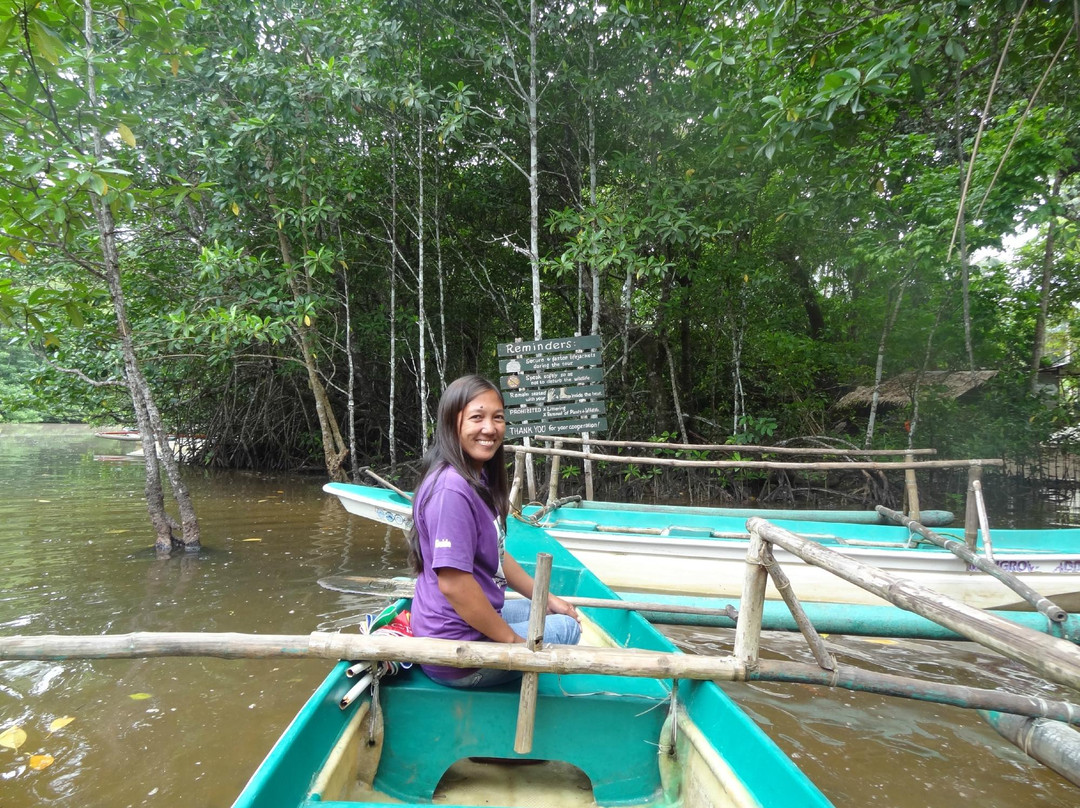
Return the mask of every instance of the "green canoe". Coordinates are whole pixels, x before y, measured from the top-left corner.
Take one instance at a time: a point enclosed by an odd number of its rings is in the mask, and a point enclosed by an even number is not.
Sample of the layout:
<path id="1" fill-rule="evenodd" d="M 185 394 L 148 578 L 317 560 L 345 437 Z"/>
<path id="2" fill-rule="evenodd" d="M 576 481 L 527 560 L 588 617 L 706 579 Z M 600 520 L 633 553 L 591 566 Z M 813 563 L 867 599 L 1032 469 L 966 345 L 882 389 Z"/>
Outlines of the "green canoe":
<path id="1" fill-rule="evenodd" d="M 416 668 L 383 677 L 378 683 L 378 705 L 373 709 L 369 691 L 343 710 L 339 702 L 355 681 L 346 677 L 347 662 L 340 662 L 310 698 L 258 768 L 234 804 L 234 808 L 354 807 L 391 802 L 418 805 L 669 806 L 673 808 L 736 806 L 815 807 L 831 804 L 793 763 L 713 682 L 663 680 L 602 674 L 540 674 L 532 750 L 527 756 L 514 753 L 520 685 L 461 691 L 437 685 Z M 613 599 L 614 594 L 542 530 L 530 528 L 515 530 L 508 547 L 523 564 L 541 552 L 552 554 L 551 592 Z M 583 642 L 671 652 L 675 647 L 640 616 L 632 612 L 585 608 Z"/>

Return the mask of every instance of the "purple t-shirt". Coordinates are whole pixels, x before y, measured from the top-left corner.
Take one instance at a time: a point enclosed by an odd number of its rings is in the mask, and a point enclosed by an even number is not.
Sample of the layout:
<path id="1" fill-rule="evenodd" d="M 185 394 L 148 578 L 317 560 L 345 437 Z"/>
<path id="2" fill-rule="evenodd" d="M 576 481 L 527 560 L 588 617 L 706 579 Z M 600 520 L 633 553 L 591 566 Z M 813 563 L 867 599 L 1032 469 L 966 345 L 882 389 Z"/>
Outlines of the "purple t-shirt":
<path id="1" fill-rule="evenodd" d="M 447 466 L 425 479 L 416 494 L 413 517 L 418 535 L 423 568 L 417 580 L 413 602 L 412 627 L 414 636 L 466 640 L 483 640 L 488 639 L 462 619 L 439 590 L 436 570 L 447 567 L 471 573 L 494 609 L 501 613 L 505 597 L 506 581 L 501 567 L 505 536 L 494 513 L 455 468 Z M 467 674 L 469 670 L 429 665 L 423 669 L 433 676 L 453 679 Z"/>

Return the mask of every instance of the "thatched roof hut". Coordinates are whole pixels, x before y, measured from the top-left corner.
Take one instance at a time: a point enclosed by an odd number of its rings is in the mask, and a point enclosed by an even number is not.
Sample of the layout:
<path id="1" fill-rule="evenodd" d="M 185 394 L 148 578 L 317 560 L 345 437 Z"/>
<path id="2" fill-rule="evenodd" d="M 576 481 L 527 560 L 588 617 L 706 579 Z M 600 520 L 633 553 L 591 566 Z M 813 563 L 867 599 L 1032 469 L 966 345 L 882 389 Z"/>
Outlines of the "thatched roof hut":
<path id="1" fill-rule="evenodd" d="M 978 371 L 928 371 L 922 374 L 920 388 L 921 394 L 929 394 L 949 399 L 956 399 L 980 386 L 997 374 L 998 370 L 980 370 Z M 917 374 L 913 372 L 908 372 L 882 382 L 879 389 L 879 406 L 897 406 L 910 405 Z M 867 407 L 871 405 L 874 387 L 871 385 L 858 387 L 841 398 L 836 404 L 836 408 L 846 408 Z"/>

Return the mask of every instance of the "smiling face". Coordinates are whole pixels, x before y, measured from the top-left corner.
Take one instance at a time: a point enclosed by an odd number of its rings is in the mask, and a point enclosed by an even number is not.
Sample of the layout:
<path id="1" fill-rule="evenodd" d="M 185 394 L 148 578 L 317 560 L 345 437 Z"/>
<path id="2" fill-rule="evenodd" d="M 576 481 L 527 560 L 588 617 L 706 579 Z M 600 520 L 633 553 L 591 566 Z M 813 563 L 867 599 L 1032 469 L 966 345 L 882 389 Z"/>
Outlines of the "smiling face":
<path id="1" fill-rule="evenodd" d="M 486 390 L 468 402 L 458 416 L 458 438 L 464 453 L 478 471 L 482 470 L 484 463 L 493 458 L 503 440 L 505 429 L 505 419 L 503 405 L 500 395 L 495 390 Z"/>

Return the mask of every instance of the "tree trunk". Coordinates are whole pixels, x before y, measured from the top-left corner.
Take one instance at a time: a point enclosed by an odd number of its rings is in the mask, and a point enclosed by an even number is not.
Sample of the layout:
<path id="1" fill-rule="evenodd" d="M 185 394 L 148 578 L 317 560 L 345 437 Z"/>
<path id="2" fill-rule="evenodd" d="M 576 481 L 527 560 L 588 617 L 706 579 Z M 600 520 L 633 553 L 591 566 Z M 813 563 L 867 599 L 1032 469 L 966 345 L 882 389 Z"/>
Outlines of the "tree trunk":
<path id="1" fill-rule="evenodd" d="M 1054 266 L 1054 249 L 1056 230 L 1056 216 L 1050 215 L 1048 225 L 1043 260 L 1039 307 L 1036 324 L 1031 366 L 1031 378 L 1030 389 L 1034 395 L 1038 390 L 1038 375 L 1045 349 L 1046 337 L 1046 330 Z M 1053 205 L 1059 197 L 1063 173 L 1059 171 L 1055 176 L 1049 203 Z"/>
<path id="2" fill-rule="evenodd" d="M 390 347 L 389 367 L 388 438 L 391 469 L 396 469 L 397 461 L 396 416 L 396 377 L 397 319 L 396 315 L 397 293 L 397 164 L 396 156 L 397 132 L 395 126 L 391 133 L 391 183 L 390 270 L 390 332 L 389 337 Z"/>
<path id="3" fill-rule="evenodd" d="M 823 335 L 825 328 L 825 321 L 810 274 L 796 256 L 792 254 L 788 249 L 779 258 L 787 268 L 797 290 L 807 316 L 808 328 L 808 333 L 811 339 L 818 340 Z"/>
<path id="4" fill-rule="evenodd" d="M 974 357 L 971 323 L 970 298 L 970 271 L 966 240 L 966 218 L 964 208 L 965 201 L 963 193 L 964 179 L 961 175 L 961 189 L 957 222 L 958 247 L 960 264 L 964 337 L 966 354 L 968 358 L 969 369 L 973 374 L 976 369 Z M 955 130 L 958 166 L 962 167 L 965 163 L 963 144 L 963 128 L 961 124 L 961 72 L 958 68 L 956 79 L 956 118 L 953 125 Z"/>
<path id="5" fill-rule="evenodd" d="M 160 552 L 168 552 L 176 546 L 191 550 L 200 549 L 200 530 L 193 503 L 183 481 L 150 387 L 140 368 L 126 312 L 126 303 L 122 287 L 120 265 L 115 236 L 116 225 L 110 206 L 94 192 L 90 192 L 91 203 L 97 222 L 105 276 L 117 322 L 125 373 L 125 379 L 143 442 L 146 474 L 144 487 L 149 517 L 156 533 L 155 547 Z M 95 39 L 93 27 L 93 8 L 91 0 L 84 0 L 84 34 L 87 51 L 87 90 L 90 107 L 95 108 L 98 104 L 93 63 Z M 164 466 L 181 516 L 181 539 L 177 540 L 174 533 L 174 523 L 165 509 L 164 494 L 160 473 Z M 103 140 L 97 126 L 91 126 L 91 133 L 95 157 L 99 162 L 104 156 Z"/>
<path id="6" fill-rule="evenodd" d="M 342 274 L 344 285 L 345 347 L 348 371 L 347 394 L 347 408 L 349 447 L 349 455 L 352 459 L 351 466 L 351 476 L 353 483 L 359 483 L 359 469 L 357 463 L 358 456 L 356 439 L 355 400 L 355 349 L 351 325 L 351 316 L 350 293 L 348 278 L 348 268 L 344 266 Z"/>
<path id="7" fill-rule="evenodd" d="M 331 480 L 343 481 L 347 479 L 342 470 L 342 465 L 349 451 L 342 436 L 326 390 L 320 379 L 315 353 L 312 347 L 311 329 L 301 320 L 293 328 L 293 335 L 300 349 L 309 384 L 315 403 L 317 417 L 319 422 L 324 458 L 328 476 Z M 283 228 L 277 228 L 277 234 L 284 270 L 288 273 L 289 285 L 296 302 L 301 296 L 295 278 L 292 248 Z M 276 194 L 270 192 L 267 199 L 273 207 L 278 207 Z"/>
<path id="8" fill-rule="evenodd" d="M 866 435 L 864 441 L 864 448 L 871 448 L 873 439 L 880 393 L 880 389 L 883 373 L 883 365 L 887 339 L 896 321 L 904 294 L 906 277 L 898 285 L 897 297 L 891 312 L 883 328 L 876 364 L 874 385 Z"/>
<path id="9" fill-rule="evenodd" d="M 663 342 L 663 347 L 667 356 L 667 360 L 671 385 L 671 391 L 674 410 L 681 440 L 684 444 L 689 443 L 685 423 L 685 417 L 682 409 L 678 391 L 678 380 L 676 374 L 676 368 L 670 345 L 670 341 L 665 338 Z"/>
<path id="10" fill-rule="evenodd" d="M 589 196 L 589 207 L 594 211 L 597 201 L 597 183 L 598 165 L 596 149 L 595 100 L 590 93 L 587 103 L 588 125 Z M 591 334 L 595 335 L 600 333 L 601 294 L 600 289 L 600 272 L 594 261 L 590 266 L 591 294 L 592 309 L 591 314 Z M 595 74 L 595 49 L 593 41 L 589 40 L 589 62 L 590 92 Z"/>
<path id="11" fill-rule="evenodd" d="M 539 252 L 538 240 L 539 236 L 538 136 L 537 45 L 538 14 L 536 0 L 530 0 L 528 37 L 529 41 L 529 92 L 527 102 L 530 158 L 529 169 L 530 217 L 530 266 L 532 282 L 532 296 L 534 335 L 535 340 L 542 340 L 542 321 Z"/>
<path id="12" fill-rule="evenodd" d="M 422 105 L 417 103 L 417 163 L 418 197 L 417 226 L 418 256 L 417 276 L 418 286 L 417 292 L 418 300 L 418 378 L 419 382 L 421 455 L 426 454 L 428 447 L 428 399 L 426 357 L 426 338 L 427 322 L 425 298 L 425 238 L 423 126 Z"/>

